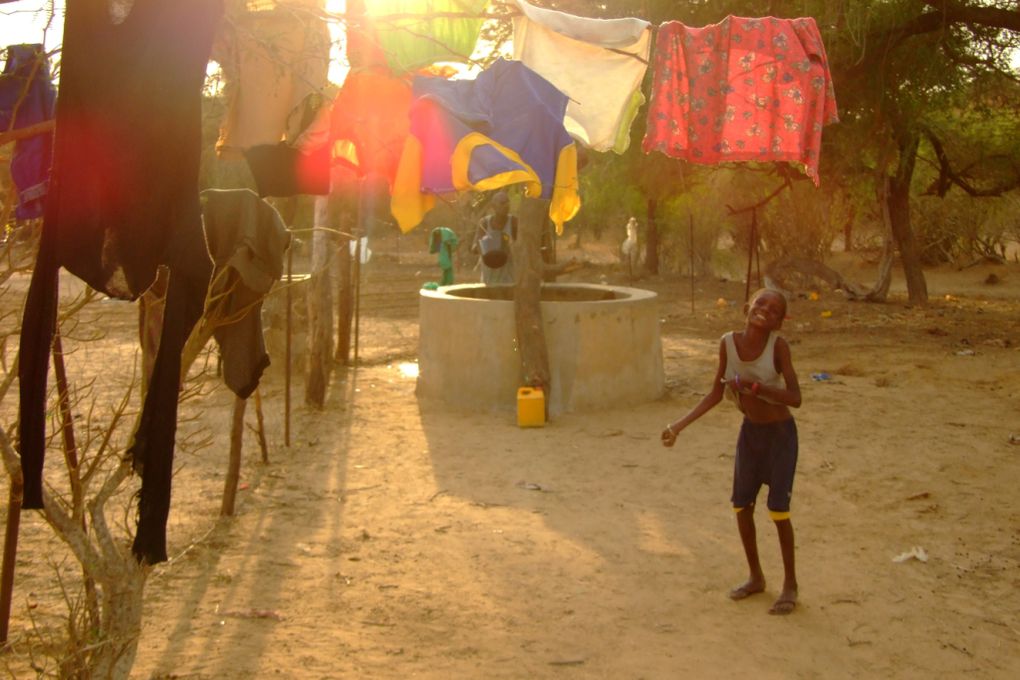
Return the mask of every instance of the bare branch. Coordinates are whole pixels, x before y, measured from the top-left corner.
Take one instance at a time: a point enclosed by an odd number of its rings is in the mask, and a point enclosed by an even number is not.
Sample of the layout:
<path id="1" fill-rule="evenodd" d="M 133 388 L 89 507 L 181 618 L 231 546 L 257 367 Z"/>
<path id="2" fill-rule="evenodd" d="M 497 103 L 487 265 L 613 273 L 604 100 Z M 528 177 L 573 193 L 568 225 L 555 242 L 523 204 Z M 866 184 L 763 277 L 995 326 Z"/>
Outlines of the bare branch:
<path id="1" fill-rule="evenodd" d="M 975 197 L 987 197 L 1000 196 L 1007 192 L 1020 187 L 1020 169 L 1014 167 L 1014 175 L 1010 180 L 1001 182 L 992 187 L 984 188 L 978 188 L 961 173 L 954 171 L 950 159 L 940 138 L 929 127 L 923 127 L 922 131 L 933 147 L 939 168 L 939 176 L 926 193 L 936 195 L 942 199 L 954 184 L 959 187 L 969 195 Z"/>

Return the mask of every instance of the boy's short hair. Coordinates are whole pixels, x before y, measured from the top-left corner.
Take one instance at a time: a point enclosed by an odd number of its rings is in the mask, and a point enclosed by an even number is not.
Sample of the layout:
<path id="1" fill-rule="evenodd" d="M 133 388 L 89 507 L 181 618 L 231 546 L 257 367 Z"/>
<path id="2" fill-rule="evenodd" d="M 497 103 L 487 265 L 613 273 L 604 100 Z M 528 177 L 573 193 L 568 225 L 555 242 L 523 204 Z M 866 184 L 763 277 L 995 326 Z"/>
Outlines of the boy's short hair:
<path id="1" fill-rule="evenodd" d="M 783 307 L 783 317 L 785 317 L 788 311 L 788 301 L 786 295 L 781 291 L 777 289 L 766 287 L 764 287 L 757 290 L 749 299 L 748 304 L 752 303 L 755 300 L 762 294 L 769 293 L 776 295 L 782 301 Z"/>

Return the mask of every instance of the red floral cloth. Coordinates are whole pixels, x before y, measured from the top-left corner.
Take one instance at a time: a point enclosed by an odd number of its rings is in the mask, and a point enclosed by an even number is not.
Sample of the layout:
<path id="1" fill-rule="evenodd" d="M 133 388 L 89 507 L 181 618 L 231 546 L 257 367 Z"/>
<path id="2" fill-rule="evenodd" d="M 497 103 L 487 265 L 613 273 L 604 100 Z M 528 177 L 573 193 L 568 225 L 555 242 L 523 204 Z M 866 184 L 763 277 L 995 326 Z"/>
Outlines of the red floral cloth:
<path id="1" fill-rule="evenodd" d="M 814 19 L 742 18 L 730 16 L 717 24 L 695 29 L 674 21 L 659 26 L 654 55 L 654 76 L 643 148 L 646 153 L 657 150 L 669 156 L 703 164 L 737 161 L 784 161 L 798 165 L 817 186 L 822 127 L 838 120 L 835 98 L 824 47 Z"/>

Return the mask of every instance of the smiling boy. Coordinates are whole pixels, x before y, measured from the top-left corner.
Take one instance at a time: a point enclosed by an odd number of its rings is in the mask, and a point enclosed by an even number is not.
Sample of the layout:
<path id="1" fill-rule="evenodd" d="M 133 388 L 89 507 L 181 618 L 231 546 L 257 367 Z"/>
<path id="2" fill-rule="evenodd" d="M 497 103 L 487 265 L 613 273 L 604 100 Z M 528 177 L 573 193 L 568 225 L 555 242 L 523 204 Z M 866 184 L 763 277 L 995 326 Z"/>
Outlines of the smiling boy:
<path id="1" fill-rule="evenodd" d="M 710 392 L 686 415 L 663 430 L 661 437 L 664 446 L 673 447 L 680 432 L 719 403 L 725 395 L 735 403 L 744 416 L 736 448 L 732 501 L 749 569 L 748 580 L 730 591 L 730 599 L 739 600 L 764 591 L 765 580 L 759 559 L 753 515 L 756 498 L 763 483 L 769 486 L 767 507 L 777 529 L 785 575 L 782 591 L 769 610 L 769 614 L 789 614 L 796 608 L 797 596 L 794 553 L 794 534 L 790 516 L 790 502 L 798 451 L 797 428 L 790 409 L 801 406 L 801 394 L 788 343 L 778 335 L 787 311 L 786 298 L 776 290 L 763 289 L 757 292 L 746 307 L 745 329 L 726 333 L 720 341 L 718 368 Z"/>

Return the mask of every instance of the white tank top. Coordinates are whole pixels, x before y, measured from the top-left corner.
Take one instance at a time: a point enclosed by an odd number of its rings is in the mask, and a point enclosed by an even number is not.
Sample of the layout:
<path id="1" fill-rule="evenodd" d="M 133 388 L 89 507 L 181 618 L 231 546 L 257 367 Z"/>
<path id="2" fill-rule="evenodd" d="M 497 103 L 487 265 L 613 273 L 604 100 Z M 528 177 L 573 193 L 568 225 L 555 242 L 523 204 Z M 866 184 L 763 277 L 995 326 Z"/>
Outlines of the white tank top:
<path id="1" fill-rule="evenodd" d="M 725 334 L 722 338 L 725 344 L 726 358 L 726 364 L 724 378 L 728 381 L 739 375 L 741 383 L 749 385 L 754 382 L 770 387 L 783 388 L 785 384 L 782 375 L 775 369 L 775 343 L 778 337 L 777 333 L 771 332 L 761 353 L 758 357 L 747 361 L 740 359 L 731 331 Z M 727 387 L 725 391 L 727 397 L 740 408 L 739 394 Z M 772 404 L 778 403 L 761 396 L 757 397 Z"/>

